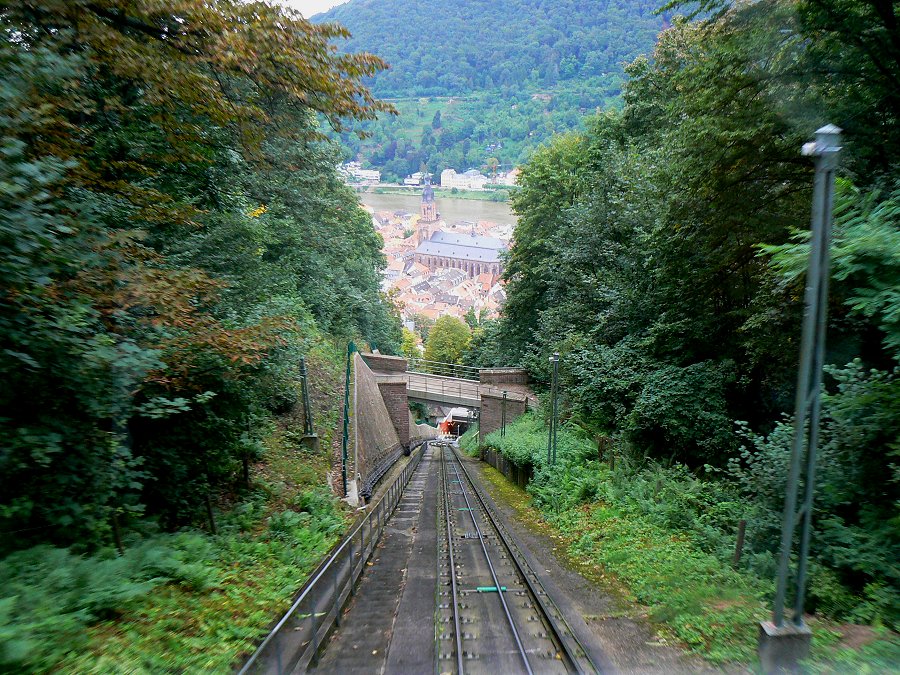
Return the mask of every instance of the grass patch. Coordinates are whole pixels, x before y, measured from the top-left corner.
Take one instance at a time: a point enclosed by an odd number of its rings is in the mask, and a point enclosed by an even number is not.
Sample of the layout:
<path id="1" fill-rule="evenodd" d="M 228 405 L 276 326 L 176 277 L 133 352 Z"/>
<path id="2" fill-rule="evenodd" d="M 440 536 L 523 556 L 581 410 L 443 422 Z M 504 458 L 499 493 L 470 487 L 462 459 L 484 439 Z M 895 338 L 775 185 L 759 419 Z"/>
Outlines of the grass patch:
<path id="1" fill-rule="evenodd" d="M 469 456 L 477 456 L 479 451 L 478 438 L 479 430 L 478 425 L 472 425 L 465 433 L 460 436 L 458 441 L 460 449 Z"/>
<path id="2" fill-rule="evenodd" d="M 573 540 L 569 550 L 572 555 L 602 569 L 607 574 L 612 574 L 630 593 L 626 599 L 647 606 L 652 620 L 666 625 L 677 639 L 713 662 L 750 661 L 756 650 L 756 623 L 766 617 L 764 586 L 757 580 L 731 569 L 710 555 L 696 550 L 685 539 L 607 505 L 592 504 L 579 509 L 570 509 L 548 519 L 566 536 Z"/>
<path id="3" fill-rule="evenodd" d="M 752 663 L 756 657 L 757 622 L 768 618 L 775 583 L 745 568 L 735 569 L 729 562 L 734 543 L 732 525 L 743 515 L 741 502 L 730 486 L 718 481 L 701 481 L 682 468 L 630 467 L 621 459 L 615 473 L 597 459 L 596 446 L 573 429 L 563 428 L 559 434 L 558 463 L 551 469 L 546 462 L 546 428 L 538 417 L 526 414 L 507 427 L 506 435 L 490 434 L 486 444 L 500 451 L 510 462 L 534 468 L 534 480 L 528 485 L 528 500 L 497 471 L 485 470 L 484 474 L 507 498 L 528 527 L 546 532 L 549 523 L 574 570 L 618 593 L 623 600 L 646 607 L 648 616 L 666 634 L 713 663 Z M 895 633 L 881 629 L 863 647 L 841 639 L 840 623 L 814 618 L 814 638 L 810 667 L 816 672 L 895 672 L 900 663 L 900 644 Z"/>
<path id="4" fill-rule="evenodd" d="M 439 188 L 435 190 L 435 196 L 442 199 L 472 200 L 479 201 L 509 201 L 507 200 L 509 190 L 513 189 L 510 185 L 503 188 L 499 188 L 496 190 L 476 191 L 466 190 L 458 190 L 455 192 Z M 373 189 L 373 192 L 377 194 L 406 195 L 405 196 L 420 194 L 421 188 L 386 187 L 380 186 Z M 501 198 L 495 195 L 500 192 Z"/>

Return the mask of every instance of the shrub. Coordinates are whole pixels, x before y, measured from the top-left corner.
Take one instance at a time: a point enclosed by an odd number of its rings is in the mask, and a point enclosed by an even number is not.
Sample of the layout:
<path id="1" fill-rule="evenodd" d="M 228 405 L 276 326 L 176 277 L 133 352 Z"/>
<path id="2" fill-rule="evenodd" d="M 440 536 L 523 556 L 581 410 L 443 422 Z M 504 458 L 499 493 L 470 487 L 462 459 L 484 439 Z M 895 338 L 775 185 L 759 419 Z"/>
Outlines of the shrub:
<path id="1" fill-rule="evenodd" d="M 161 584 L 172 581 L 203 589 L 215 580 L 215 572 L 209 565 L 213 548 L 207 539 L 199 535 L 182 533 L 151 538 L 118 557 L 109 551 L 90 557 L 79 555 L 68 549 L 40 546 L 11 554 L 0 562 L 0 670 L 46 670 L 69 652 L 77 650 L 87 642 L 85 628 L 96 621 L 120 614 Z"/>

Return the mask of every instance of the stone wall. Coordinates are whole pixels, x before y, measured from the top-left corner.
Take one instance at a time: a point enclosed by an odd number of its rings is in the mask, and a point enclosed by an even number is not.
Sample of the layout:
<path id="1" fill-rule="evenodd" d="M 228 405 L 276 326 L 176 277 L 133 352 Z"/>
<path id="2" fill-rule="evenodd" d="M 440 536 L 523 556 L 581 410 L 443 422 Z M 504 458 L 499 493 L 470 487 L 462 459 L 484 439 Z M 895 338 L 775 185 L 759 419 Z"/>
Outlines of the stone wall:
<path id="1" fill-rule="evenodd" d="M 493 368 L 491 369 L 481 369 L 479 372 L 479 379 L 481 384 L 489 386 L 512 385 L 528 385 L 528 375 L 526 370 L 521 368 Z"/>
<path id="2" fill-rule="evenodd" d="M 371 370 L 377 373 L 406 373 L 407 369 L 407 360 L 402 357 L 390 356 L 378 354 L 363 354 L 362 358 Z"/>
<path id="3" fill-rule="evenodd" d="M 410 415 L 407 391 L 407 380 L 405 376 L 376 376 L 377 384 L 391 421 L 398 436 L 400 443 L 404 446 L 408 446 L 410 439 Z"/>
<path id="4" fill-rule="evenodd" d="M 503 393 L 482 391 L 481 396 L 481 409 L 479 423 L 479 442 L 483 444 L 487 435 L 500 428 L 503 412 Z M 506 402 L 506 424 L 510 423 L 526 412 L 528 405 L 528 401 L 526 395 L 516 392 L 508 392 Z"/>
<path id="5" fill-rule="evenodd" d="M 509 480 L 524 489 L 533 477 L 533 467 L 529 466 L 525 467 L 521 467 L 507 460 L 498 450 L 491 448 L 483 449 L 482 455 L 482 459 L 502 473 Z"/>

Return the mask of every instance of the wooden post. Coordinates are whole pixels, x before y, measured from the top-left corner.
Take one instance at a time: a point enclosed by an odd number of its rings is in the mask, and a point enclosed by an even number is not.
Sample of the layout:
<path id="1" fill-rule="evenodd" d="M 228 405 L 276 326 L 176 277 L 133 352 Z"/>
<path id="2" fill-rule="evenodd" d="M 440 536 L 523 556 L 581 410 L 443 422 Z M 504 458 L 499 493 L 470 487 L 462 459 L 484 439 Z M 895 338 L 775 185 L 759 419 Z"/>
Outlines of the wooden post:
<path id="1" fill-rule="evenodd" d="M 211 499 L 208 491 L 205 496 L 205 502 L 208 519 L 211 533 L 214 535 L 217 535 L 217 528 L 212 505 Z"/>

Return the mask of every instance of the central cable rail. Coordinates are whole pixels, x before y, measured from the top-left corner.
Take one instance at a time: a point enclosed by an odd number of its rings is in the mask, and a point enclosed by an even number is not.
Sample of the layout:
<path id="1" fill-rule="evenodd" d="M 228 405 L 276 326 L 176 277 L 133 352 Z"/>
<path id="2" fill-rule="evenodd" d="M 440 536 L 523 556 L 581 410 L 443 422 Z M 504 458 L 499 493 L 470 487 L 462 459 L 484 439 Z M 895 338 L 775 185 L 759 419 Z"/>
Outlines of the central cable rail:
<path id="1" fill-rule="evenodd" d="M 455 449 L 451 445 L 449 449 L 454 459 L 453 467 L 459 482 L 459 486 L 463 486 L 463 475 L 482 512 L 505 550 L 518 575 L 522 580 L 544 623 L 552 640 L 559 652 L 557 657 L 569 672 L 582 673 L 599 671 L 588 655 L 555 606 L 540 586 L 540 582 L 521 557 L 521 553 L 515 543 L 511 540 L 493 514 L 492 510 L 463 463 L 459 458 Z M 466 496 L 466 502 L 474 522 L 475 515 Z M 501 593 L 502 587 L 497 583 L 497 591 Z M 481 534 L 480 527 L 475 523 L 477 531 Z"/>
<path id="2" fill-rule="evenodd" d="M 456 652 L 457 668 L 460 675 L 464 672 L 463 658 L 462 639 L 459 616 L 459 597 L 457 585 L 457 573 L 454 554 L 453 530 L 450 515 L 450 501 L 448 491 L 448 484 L 446 472 L 446 462 L 444 458 L 444 447 L 440 453 L 442 458 L 441 467 L 442 488 L 446 527 L 451 584 L 452 610 L 456 643 L 457 647 Z"/>
<path id="3" fill-rule="evenodd" d="M 452 466 L 466 504 L 466 510 L 470 516 L 493 581 L 496 590 L 515 641 L 528 675 L 533 675 L 533 670 L 529 661 L 528 656 L 506 601 L 504 588 L 498 578 L 493 563 L 486 547 L 483 534 L 479 526 L 470 502 L 465 485 L 455 464 Z M 444 447 L 442 451 L 442 459 L 446 463 L 446 451 L 450 448 Z M 461 642 L 457 648 L 458 657 L 462 650 Z M 460 675 L 464 672 L 460 662 Z M 456 610 L 454 606 L 454 616 L 456 616 Z"/>

